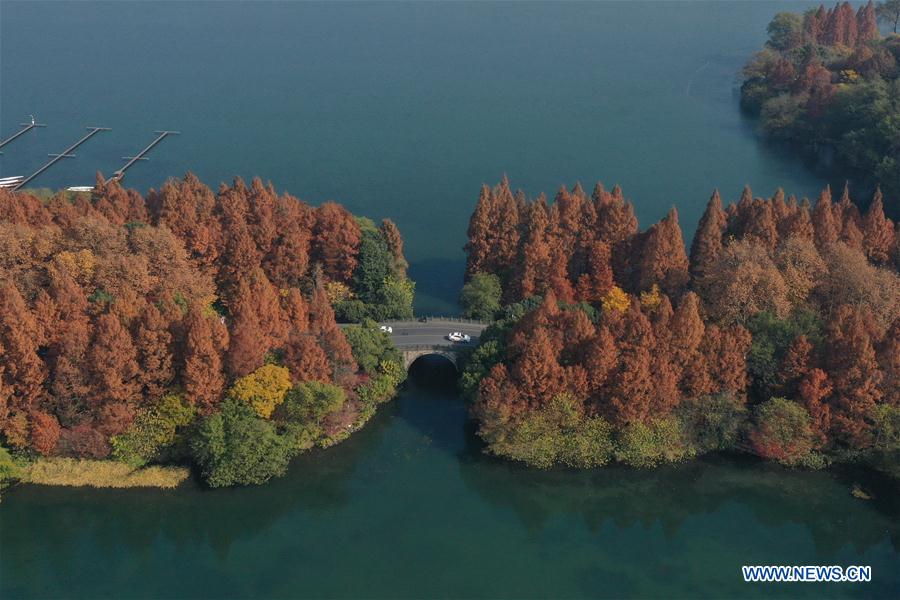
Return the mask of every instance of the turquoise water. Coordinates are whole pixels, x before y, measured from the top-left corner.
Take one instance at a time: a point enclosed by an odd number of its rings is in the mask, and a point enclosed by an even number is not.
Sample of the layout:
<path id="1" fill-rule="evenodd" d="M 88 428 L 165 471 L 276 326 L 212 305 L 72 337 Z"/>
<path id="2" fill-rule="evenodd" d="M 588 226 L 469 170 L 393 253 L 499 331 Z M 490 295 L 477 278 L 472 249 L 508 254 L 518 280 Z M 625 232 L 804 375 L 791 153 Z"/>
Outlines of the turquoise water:
<path id="1" fill-rule="evenodd" d="M 535 4 L 24 3 L 0 1 L 0 136 L 5 137 L 31 112 L 50 126 L 3 148 L 0 175 L 27 174 L 76 139 L 85 125 L 112 126 L 34 183 L 39 186 L 90 184 L 97 169 L 110 173 L 161 129 L 181 130 L 126 175 L 125 183 L 143 190 L 190 169 L 212 185 L 236 175 L 258 175 L 311 202 L 338 199 L 355 212 L 394 219 L 404 232 L 420 312 L 454 312 L 464 263 L 465 226 L 482 182 L 495 183 L 504 173 L 530 193 L 553 192 L 561 183 L 621 183 L 645 226 L 676 204 L 685 228 L 692 229 L 714 186 L 734 198 L 746 182 L 767 195 L 779 184 L 794 193 L 812 195 L 822 185 L 801 164 L 762 146 L 736 108 L 735 73 L 764 39 L 765 25 L 776 11 L 806 5 L 784 2 Z M 860 473 L 792 471 L 743 459 L 716 457 L 647 472 L 613 468 L 584 472 L 528 470 L 483 456 L 451 380 L 431 366 L 362 431 L 338 447 L 301 456 L 285 478 L 258 488 L 211 491 L 193 485 L 175 492 L 17 487 L 0 502 L 0 597 L 279 596 L 345 597 L 832 596 L 900 596 L 900 512 L 897 487 Z M 744 585 L 739 570 L 741 564 L 871 564 L 875 581 L 864 585 Z M 868 503 L 849 495 L 855 481 L 876 492 Z"/>

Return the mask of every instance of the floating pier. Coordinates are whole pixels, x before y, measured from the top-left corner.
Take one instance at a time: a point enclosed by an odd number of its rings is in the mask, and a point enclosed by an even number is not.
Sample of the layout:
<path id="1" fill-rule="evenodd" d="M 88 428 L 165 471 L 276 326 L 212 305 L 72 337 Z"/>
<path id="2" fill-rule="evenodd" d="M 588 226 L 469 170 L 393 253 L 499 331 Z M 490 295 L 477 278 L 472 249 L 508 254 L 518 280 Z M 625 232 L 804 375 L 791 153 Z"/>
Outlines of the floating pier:
<path id="1" fill-rule="evenodd" d="M 119 181 L 124 177 L 125 171 L 137 162 L 141 160 L 150 160 L 144 157 L 148 152 L 166 137 L 170 135 L 177 135 L 181 133 L 177 131 L 154 131 L 158 136 L 152 142 L 133 157 L 121 157 L 128 161 L 125 165 L 115 172 L 106 182 Z"/>
<path id="2" fill-rule="evenodd" d="M 49 154 L 51 160 L 41 167 L 35 172 L 20 182 L 12 188 L 14 191 L 19 189 L 44 172 L 57 162 L 63 158 L 73 158 L 76 156 L 70 153 L 96 134 L 102 131 L 109 131 L 111 128 L 97 127 L 87 127 L 89 132 L 76 142 L 59 154 Z"/>
<path id="3" fill-rule="evenodd" d="M 46 127 L 46 124 L 37 123 L 33 121 L 30 123 L 22 123 L 18 124 L 24 128 L 22 129 L 8 138 L 4 140 L 0 141 L 0 148 L 4 147 L 19 137 L 32 130 L 39 127 Z"/>

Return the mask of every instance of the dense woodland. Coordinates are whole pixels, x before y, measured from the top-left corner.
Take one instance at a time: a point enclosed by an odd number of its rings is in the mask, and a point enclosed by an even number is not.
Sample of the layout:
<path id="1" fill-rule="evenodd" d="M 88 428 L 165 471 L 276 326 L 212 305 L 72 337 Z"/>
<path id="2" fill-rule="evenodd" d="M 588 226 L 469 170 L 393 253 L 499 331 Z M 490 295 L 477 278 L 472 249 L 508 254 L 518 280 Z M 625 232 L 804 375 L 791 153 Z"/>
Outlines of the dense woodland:
<path id="1" fill-rule="evenodd" d="M 741 93 L 742 106 L 752 114 L 759 116 L 761 129 L 767 136 L 799 147 L 818 162 L 873 188 L 879 184 L 885 195 L 887 214 L 900 219 L 900 55 L 900 37 L 896 33 L 900 12 L 900 0 L 888 0 L 876 6 L 871 2 L 855 11 L 847 1 L 828 10 L 821 6 L 804 14 L 778 13 L 768 27 L 769 39 L 765 48 L 746 65 Z M 878 26 L 879 18 L 894 33 L 882 38 Z"/>
<path id="2" fill-rule="evenodd" d="M 47 198 L 0 190 L 0 434 L 6 447 L 27 455 L 115 458 L 137 466 L 154 462 L 193 460 L 211 486 L 259 482 L 283 472 L 290 457 L 299 450 L 339 440 L 371 414 L 376 403 L 391 396 L 404 371 L 388 337 L 369 318 L 411 316 L 412 283 L 406 278 L 400 231 L 387 219 L 378 227 L 333 203 L 310 206 L 255 179 L 249 186 L 239 179 L 215 193 L 190 174 L 144 196 L 99 178 L 92 194 L 57 194 Z M 364 325 L 343 329 L 336 324 L 335 307 L 362 321 Z"/>
<path id="3" fill-rule="evenodd" d="M 617 185 L 610 193 L 598 184 L 590 196 L 580 187 L 560 190 L 553 203 L 512 192 L 505 178 L 495 189 L 483 188 L 469 227 L 467 279 L 461 299 L 469 315 L 497 318 L 468 360 L 461 380 L 481 435 L 493 453 L 539 465 L 593 466 L 615 459 L 633 465 L 652 465 L 718 449 L 741 449 L 791 465 L 821 466 L 832 460 L 861 460 L 898 473 L 900 450 L 900 231 L 885 217 L 880 192 L 862 215 L 845 190 L 837 201 L 824 189 L 814 206 L 778 191 L 771 199 L 756 198 L 745 188 L 738 202 L 724 206 L 717 191 L 711 197 L 687 254 L 676 210 L 641 232 L 633 208 Z"/>

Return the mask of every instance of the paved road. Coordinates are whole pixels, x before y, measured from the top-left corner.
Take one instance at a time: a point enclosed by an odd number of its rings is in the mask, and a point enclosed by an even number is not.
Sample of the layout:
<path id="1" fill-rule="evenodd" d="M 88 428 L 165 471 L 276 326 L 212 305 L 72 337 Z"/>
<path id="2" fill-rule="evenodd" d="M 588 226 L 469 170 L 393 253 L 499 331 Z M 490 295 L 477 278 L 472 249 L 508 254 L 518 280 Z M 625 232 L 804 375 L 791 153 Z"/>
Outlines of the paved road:
<path id="1" fill-rule="evenodd" d="M 448 320 L 429 320 L 425 322 L 414 321 L 384 322 L 393 328 L 392 339 L 399 350 L 420 346 L 437 345 L 450 346 L 456 345 L 465 346 L 476 346 L 481 333 L 487 326 L 486 324 L 470 323 Z M 471 336 L 471 341 L 467 344 L 455 344 L 447 339 L 448 333 L 458 331 Z"/>

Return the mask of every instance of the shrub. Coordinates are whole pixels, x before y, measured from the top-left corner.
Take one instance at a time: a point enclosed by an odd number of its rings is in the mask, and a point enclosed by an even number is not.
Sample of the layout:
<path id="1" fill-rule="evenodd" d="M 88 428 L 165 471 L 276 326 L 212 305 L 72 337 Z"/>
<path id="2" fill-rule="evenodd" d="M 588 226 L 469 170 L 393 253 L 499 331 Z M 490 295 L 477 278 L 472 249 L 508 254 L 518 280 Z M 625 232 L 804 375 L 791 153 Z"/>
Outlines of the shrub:
<path id="1" fill-rule="evenodd" d="M 720 393 L 714 395 L 685 399 L 679 406 L 676 413 L 687 441 L 699 453 L 731 449 L 735 444 L 747 418 L 747 410 L 743 402 L 732 394 Z"/>
<path id="2" fill-rule="evenodd" d="M 309 448 L 322 436 L 325 419 L 330 415 L 342 410 L 347 399 L 346 392 L 340 387 L 319 382 L 305 382 L 294 387 L 287 394 L 284 401 L 275 413 L 275 418 L 284 430 L 286 438 L 293 449 L 298 450 Z"/>
<path id="3" fill-rule="evenodd" d="M 9 483 L 21 479 L 23 474 L 20 468 L 13 459 L 6 448 L 0 445 L 0 489 Z"/>
<path id="4" fill-rule="evenodd" d="M 172 393 L 164 395 L 155 406 L 138 414 L 125 432 L 110 439 L 113 457 L 133 467 L 140 467 L 152 461 L 159 459 L 164 450 L 175 444 L 178 430 L 193 422 L 195 414 L 194 408 L 184 400 L 181 395 Z"/>
<path id="5" fill-rule="evenodd" d="M 360 401 L 366 404 L 377 404 L 385 401 L 391 398 L 396 392 L 396 387 L 390 377 L 382 375 L 376 375 L 370 379 L 367 383 L 358 387 L 356 391 Z"/>
<path id="6" fill-rule="evenodd" d="M 584 419 L 569 436 L 564 434 L 561 447 L 558 452 L 558 461 L 570 467 L 585 468 L 598 467 L 608 463 L 613 454 L 614 446 L 612 439 L 612 427 L 606 420 L 600 417 L 593 417 Z"/>
<path id="7" fill-rule="evenodd" d="M 523 418 L 500 426 L 487 435 L 484 427 L 480 432 L 488 441 L 490 450 L 497 455 L 524 462 L 537 468 L 548 468 L 557 464 L 578 468 L 589 468 L 603 465 L 609 462 L 613 449 L 611 437 L 612 427 L 601 417 L 583 417 L 578 400 L 569 394 L 561 394 L 554 397 L 544 410 L 527 415 Z"/>
<path id="8" fill-rule="evenodd" d="M 686 439 L 680 423 L 675 418 L 669 417 L 646 424 L 638 422 L 627 425 L 620 430 L 616 442 L 615 456 L 617 460 L 634 467 L 652 467 L 662 463 L 675 462 L 692 457 L 696 454 L 696 450 L 690 446 Z"/>
<path id="9" fill-rule="evenodd" d="M 871 453 L 872 457 L 870 462 L 876 467 L 896 477 L 900 477 L 900 407 L 883 404 L 877 406 L 874 412 L 873 421 L 874 444 Z"/>
<path id="10" fill-rule="evenodd" d="M 772 398 L 766 402 L 756 407 L 750 437 L 751 443 L 755 452 L 764 458 L 776 460 L 781 463 L 790 466 L 802 465 L 809 459 L 814 446 L 814 435 L 809 414 L 805 408 L 795 402 L 781 398 Z"/>
<path id="11" fill-rule="evenodd" d="M 283 402 L 285 395 L 291 386 L 290 372 L 287 368 L 271 364 L 266 364 L 247 375 L 238 379 L 229 391 L 229 396 L 252 406 L 260 417 L 269 418 L 277 406 Z"/>

